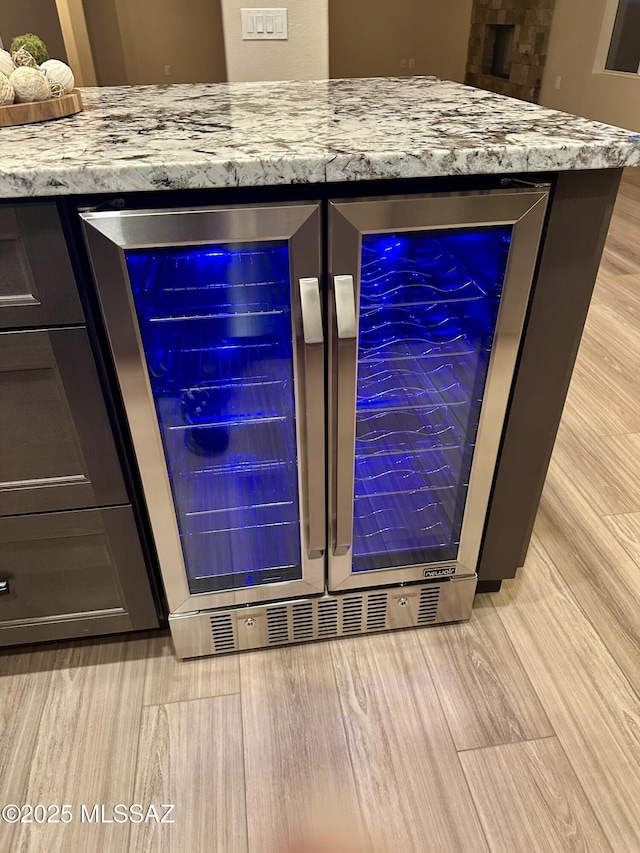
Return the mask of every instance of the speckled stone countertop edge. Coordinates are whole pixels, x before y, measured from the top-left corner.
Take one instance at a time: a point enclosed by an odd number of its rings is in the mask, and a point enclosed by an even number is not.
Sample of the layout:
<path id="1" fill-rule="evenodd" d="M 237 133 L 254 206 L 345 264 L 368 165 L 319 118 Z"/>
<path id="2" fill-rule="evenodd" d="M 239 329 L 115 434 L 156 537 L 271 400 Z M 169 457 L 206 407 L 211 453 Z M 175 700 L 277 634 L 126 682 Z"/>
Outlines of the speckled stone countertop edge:
<path id="1" fill-rule="evenodd" d="M 375 78 L 371 79 L 245 84 L 205 84 L 158 87 L 122 87 L 82 90 L 86 110 L 76 116 L 42 124 L 0 129 L 0 198 L 39 197 L 84 194 L 305 184 L 617 168 L 640 165 L 640 139 L 632 132 L 435 78 Z"/>

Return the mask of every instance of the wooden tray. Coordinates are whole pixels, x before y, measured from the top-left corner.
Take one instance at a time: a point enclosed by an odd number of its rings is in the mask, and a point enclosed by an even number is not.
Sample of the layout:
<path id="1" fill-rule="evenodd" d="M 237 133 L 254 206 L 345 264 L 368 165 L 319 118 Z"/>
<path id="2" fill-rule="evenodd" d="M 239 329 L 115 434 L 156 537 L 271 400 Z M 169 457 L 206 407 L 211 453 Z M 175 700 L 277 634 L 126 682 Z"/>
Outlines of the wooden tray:
<path id="1" fill-rule="evenodd" d="M 70 94 L 44 101 L 6 106 L 0 107 L 0 128 L 10 126 L 40 122 L 69 116 L 80 112 L 83 108 L 81 94 L 76 88 Z"/>

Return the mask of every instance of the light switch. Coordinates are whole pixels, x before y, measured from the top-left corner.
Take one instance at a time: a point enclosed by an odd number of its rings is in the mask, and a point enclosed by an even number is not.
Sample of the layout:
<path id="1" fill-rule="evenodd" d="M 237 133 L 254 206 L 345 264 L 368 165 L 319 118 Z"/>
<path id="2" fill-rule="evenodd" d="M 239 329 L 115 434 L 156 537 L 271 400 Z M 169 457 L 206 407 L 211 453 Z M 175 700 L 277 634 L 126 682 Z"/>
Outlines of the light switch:
<path id="1" fill-rule="evenodd" d="M 288 10 L 284 8 L 273 9 L 269 8 L 241 8 L 242 34 L 243 40 L 271 39 L 276 40 L 288 40 Z"/>

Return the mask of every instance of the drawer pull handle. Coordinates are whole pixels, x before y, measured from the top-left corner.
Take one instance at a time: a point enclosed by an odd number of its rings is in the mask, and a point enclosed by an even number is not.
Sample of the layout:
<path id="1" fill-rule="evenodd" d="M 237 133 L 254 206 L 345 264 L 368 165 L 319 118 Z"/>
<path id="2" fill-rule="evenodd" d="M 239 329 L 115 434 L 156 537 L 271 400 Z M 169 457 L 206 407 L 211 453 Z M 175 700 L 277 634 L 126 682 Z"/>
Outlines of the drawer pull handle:
<path id="1" fill-rule="evenodd" d="M 6 595 L 10 595 L 10 590 L 9 581 L 5 580 L 4 581 L 0 581 L 0 596 Z"/>

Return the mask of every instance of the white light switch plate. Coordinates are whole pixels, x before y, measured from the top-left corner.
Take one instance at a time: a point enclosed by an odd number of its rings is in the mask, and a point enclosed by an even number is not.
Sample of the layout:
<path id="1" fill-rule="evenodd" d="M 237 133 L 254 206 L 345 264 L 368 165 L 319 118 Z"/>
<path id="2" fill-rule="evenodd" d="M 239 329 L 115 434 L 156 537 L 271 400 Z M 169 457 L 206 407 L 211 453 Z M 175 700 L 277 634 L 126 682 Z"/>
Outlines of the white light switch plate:
<path id="1" fill-rule="evenodd" d="M 242 36 L 243 40 L 288 40 L 288 34 L 287 8 L 241 8 Z"/>

